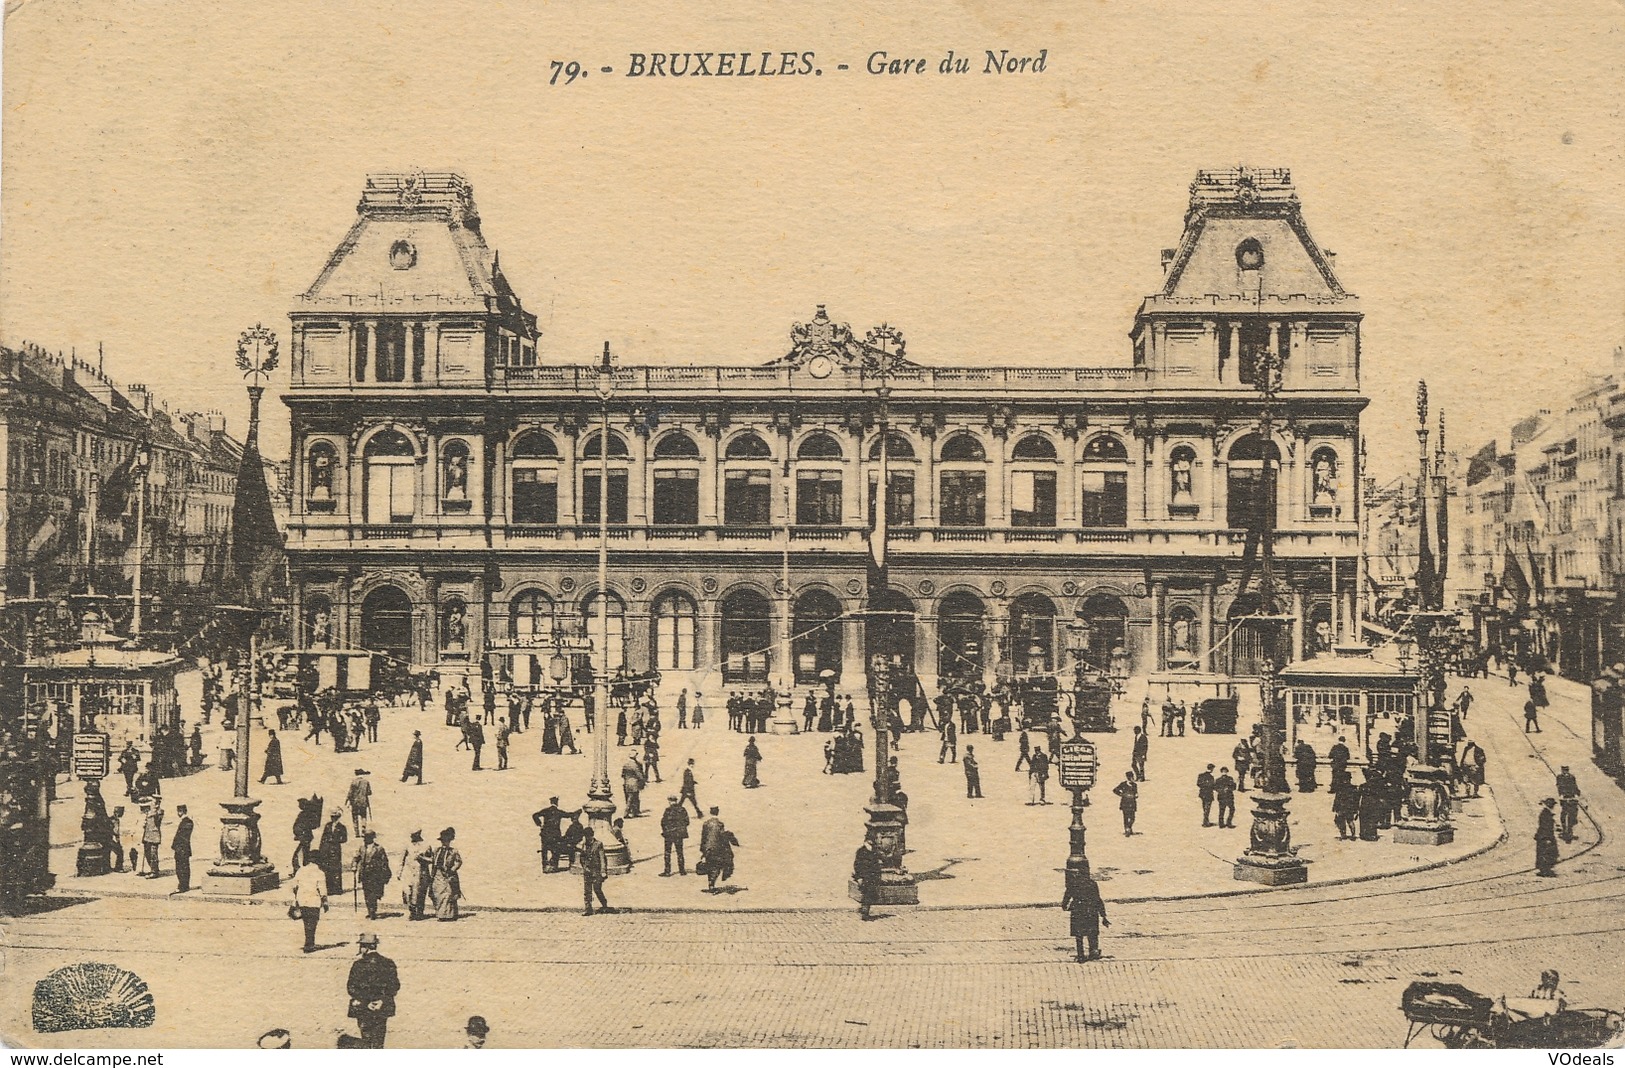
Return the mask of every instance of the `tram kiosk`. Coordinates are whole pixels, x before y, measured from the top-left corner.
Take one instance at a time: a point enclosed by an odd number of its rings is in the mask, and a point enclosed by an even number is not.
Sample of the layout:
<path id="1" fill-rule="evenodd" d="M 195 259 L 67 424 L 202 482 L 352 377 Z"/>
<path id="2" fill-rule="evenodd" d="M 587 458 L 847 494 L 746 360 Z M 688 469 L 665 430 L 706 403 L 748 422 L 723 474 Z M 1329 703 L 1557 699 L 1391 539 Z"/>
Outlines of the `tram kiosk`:
<path id="1" fill-rule="evenodd" d="M 175 681 L 185 662 L 171 653 L 146 649 L 121 649 L 115 641 L 90 643 L 29 658 L 24 663 L 25 696 L 30 706 L 50 708 L 56 713 L 59 736 L 80 734 L 88 721 L 107 736 L 112 752 L 119 752 L 128 741 L 150 751 L 150 739 L 159 726 L 179 729 L 180 713 Z"/>
<path id="2" fill-rule="evenodd" d="M 1391 662 L 1375 659 L 1365 647 L 1342 647 L 1336 655 L 1291 663 L 1278 676 L 1285 691 L 1288 711 L 1287 744 L 1290 753 L 1300 740 L 1307 741 L 1323 762 L 1340 737 L 1346 738 L 1352 764 L 1363 765 L 1374 759 L 1380 737 L 1385 732 L 1397 746 L 1403 725 L 1416 714 L 1419 673 Z"/>

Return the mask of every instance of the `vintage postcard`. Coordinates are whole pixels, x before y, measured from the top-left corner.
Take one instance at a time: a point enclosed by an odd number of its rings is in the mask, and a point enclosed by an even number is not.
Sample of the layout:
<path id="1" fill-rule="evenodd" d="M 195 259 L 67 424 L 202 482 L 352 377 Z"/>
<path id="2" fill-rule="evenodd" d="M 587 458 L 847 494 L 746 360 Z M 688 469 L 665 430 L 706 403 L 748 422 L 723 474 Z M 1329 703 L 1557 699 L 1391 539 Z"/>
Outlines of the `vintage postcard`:
<path id="1" fill-rule="evenodd" d="M 0 1042 L 16 1048 L 1466 1048 L 1588 1049 L 1620 1043 L 1625 669 L 1625 21 L 1616 3 L 1259 4 L 764 4 L 7 0 L 4 28 L 0 387 Z"/>

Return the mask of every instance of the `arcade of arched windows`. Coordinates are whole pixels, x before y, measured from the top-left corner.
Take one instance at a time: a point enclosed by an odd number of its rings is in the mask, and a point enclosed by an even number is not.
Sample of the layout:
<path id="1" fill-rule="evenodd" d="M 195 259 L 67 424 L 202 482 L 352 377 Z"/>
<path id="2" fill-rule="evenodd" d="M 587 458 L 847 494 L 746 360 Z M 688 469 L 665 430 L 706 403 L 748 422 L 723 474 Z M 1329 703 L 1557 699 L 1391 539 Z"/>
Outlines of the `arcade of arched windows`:
<path id="1" fill-rule="evenodd" d="M 1113 426 L 1066 434 L 1049 427 L 1020 427 L 1001 438 L 976 425 L 949 426 L 929 438 L 908 427 L 890 430 L 883 460 L 878 431 L 856 442 L 843 426 L 811 427 L 786 436 L 765 427 L 739 427 L 717 439 L 684 427 L 663 428 L 646 439 L 612 428 L 607 457 L 601 459 L 595 427 L 570 437 L 554 427 L 525 427 L 498 441 L 470 431 L 430 432 L 385 423 L 351 439 L 336 433 L 312 433 L 304 439 L 296 479 L 296 512 L 371 524 L 492 520 L 521 528 L 597 524 L 600 466 L 607 466 L 607 520 L 614 526 L 650 526 L 680 536 L 685 527 L 856 529 L 871 523 L 882 462 L 888 471 L 888 519 L 893 529 L 1008 530 L 1019 540 L 1057 529 L 1106 530 L 1169 522 L 1242 529 L 1257 512 L 1267 465 L 1274 484 L 1277 526 L 1352 520 L 1354 475 L 1347 438 L 1277 438 L 1268 457 L 1254 431 L 1241 430 L 1219 438 L 1157 433 L 1142 437 Z"/>

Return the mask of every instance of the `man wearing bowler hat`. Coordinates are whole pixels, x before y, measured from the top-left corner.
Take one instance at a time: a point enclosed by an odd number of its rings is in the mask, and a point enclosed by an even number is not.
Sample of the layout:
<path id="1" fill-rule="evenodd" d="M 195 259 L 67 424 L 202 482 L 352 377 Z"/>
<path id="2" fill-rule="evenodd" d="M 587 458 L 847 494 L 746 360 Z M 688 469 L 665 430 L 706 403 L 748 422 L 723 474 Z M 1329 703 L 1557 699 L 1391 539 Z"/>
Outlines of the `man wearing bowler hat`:
<path id="1" fill-rule="evenodd" d="M 379 938 L 375 932 L 367 931 L 359 937 L 359 957 L 352 963 L 347 984 L 349 1003 L 348 1015 L 357 1021 L 363 1048 L 383 1049 L 389 1020 L 395 1013 L 395 997 L 400 988 L 396 965 L 392 960 L 378 953 Z"/>

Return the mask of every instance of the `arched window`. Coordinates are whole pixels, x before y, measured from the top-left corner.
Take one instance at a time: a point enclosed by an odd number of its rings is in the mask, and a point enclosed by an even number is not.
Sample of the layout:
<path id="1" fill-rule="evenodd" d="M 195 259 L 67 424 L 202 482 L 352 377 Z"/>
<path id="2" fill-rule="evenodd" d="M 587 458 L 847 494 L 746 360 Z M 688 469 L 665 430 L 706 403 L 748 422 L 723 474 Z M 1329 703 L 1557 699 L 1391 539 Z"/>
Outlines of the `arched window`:
<path id="1" fill-rule="evenodd" d="M 725 460 L 770 460 L 772 456 L 771 449 L 761 437 L 755 433 L 747 432 L 731 440 L 725 449 Z"/>
<path id="2" fill-rule="evenodd" d="M 889 490 L 887 521 L 889 527 L 911 527 L 915 526 L 916 452 L 906 436 L 896 431 L 889 431 L 885 439 Z M 879 462 L 881 458 L 881 437 L 877 434 L 869 445 L 868 456 L 871 463 L 867 478 L 865 514 L 870 525 L 874 522 L 876 492 L 879 480 Z"/>
<path id="3" fill-rule="evenodd" d="M 653 458 L 657 460 L 700 460 L 700 452 L 692 437 L 681 431 L 673 431 L 660 438 L 656 443 L 653 452 Z"/>
<path id="4" fill-rule="evenodd" d="M 693 670 L 695 666 L 695 647 L 697 628 L 697 611 L 694 601 L 681 591 L 670 591 L 657 597 L 652 606 L 652 636 L 651 645 L 654 651 L 654 669 L 659 671 L 676 670 Z"/>
<path id="5" fill-rule="evenodd" d="M 1127 452 L 1121 440 L 1112 435 L 1102 434 L 1088 440 L 1083 451 L 1083 469 L 1081 475 L 1081 503 L 1082 525 L 1086 528 L 1121 528 L 1127 526 L 1128 508 L 1128 473 Z"/>
<path id="6" fill-rule="evenodd" d="M 796 684 L 817 684 L 821 679 L 839 676 L 842 657 L 842 607 L 838 598 L 826 590 L 815 589 L 806 592 L 794 602 L 792 650 Z"/>
<path id="7" fill-rule="evenodd" d="M 554 525 L 558 520 L 558 495 L 559 453 L 553 438 L 541 430 L 529 430 L 515 439 L 511 448 L 511 487 L 510 522 L 517 524 Z"/>
<path id="8" fill-rule="evenodd" d="M 538 590 L 527 590 L 516 595 L 510 603 L 510 635 L 515 645 L 549 646 L 553 643 L 555 632 L 555 604 L 548 595 Z"/>
<path id="9" fill-rule="evenodd" d="M 333 612 L 331 600 L 323 595 L 315 595 L 306 598 L 303 607 L 305 625 L 303 641 L 307 648 L 320 649 L 328 648 L 333 644 L 334 632 Z"/>
<path id="10" fill-rule="evenodd" d="M 963 432 L 954 435 L 947 440 L 942 447 L 941 457 L 944 462 L 982 462 L 986 460 L 985 450 L 979 440 L 973 435 Z"/>
<path id="11" fill-rule="evenodd" d="M 454 596 L 446 599 L 441 606 L 440 621 L 439 647 L 442 653 L 467 655 L 468 645 L 467 603 L 463 598 Z"/>
<path id="12" fill-rule="evenodd" d="M 1031 434 L 1018 441 L 1012 451 L 1012 459 L 1018 461 L 1054 461 L 1058 457 L 1055 448 L 1048 438 L 1041 434 Z"/>
<path id="13" fill-rule="evenodd" d="M 363 648 L 389 654 L 400 660 L 410 662 L 412 658 L 413 607 L 409 596 L 397 586 L 387 585 L 374 590 L 366 596 L 361 605 L 361 643 Z"/>
<path id="14" fill-rule="evenodd" d="M 607 648 L 609 672 L 614 672 L 625 667 L 624 631 L 625 613 L 624 603 L 613 593 L 607 594 L 608 639 L 606 647 L 601 636 L 601 622 L 599 616 L 599 595 L 595 592 L 581 602 L 582 632 L 592 644 L 592 654 L 591 661 L 595 671 L 604 670 L 604 659 L 600 654 L 602 648 Z"/>
<path id="15" fill-rule="evenodd" d="M 1056 450 L 1048 438 L 1040 434 L 1031 434 L 1018 441 L 1012 452 L 1012 466 L 1010 472 L 1010 520 L 1013 527 L 1053 527 L 1056 522 Z"/>
<path id="16" fill-rule="evenodd" d="M 417 466 L 412 444 L 404 434 L 393 430 L 385 430 L 375 435 L 364 449 L 366 496 L 365 522 L 377 524 L 408 523 L 414 518 L 417 477 Z"/>
<path id="17" fill-rule="evenodd" d="M 772 607 L 765 596 L 748 588 L 733 591 L 722 600 L 720 607 L 720 629 L 723 679 L 725 683 L 765 681 L 768 676 L 770 651 L 772 646 Z"/>
<path id="18" fill-rule="evenodd" d="M 804 439 L 797 449 L 797 460 L 833 460 L 838 461 L 843 458 L 843 451 L 838 441 L 830 434 L 823 432 L 816 432 Z"/>
<path id="19" fill-rule="evenodd" d="M 625 459 L 630 457 L 626 441 L 618 434 L 611 431 L 609 438 L 609 446 L 608 455 L 609 459 Z M 585 459 L 595 460 L 600 458 L 600 436 L 598 432 L 594 431 L 584 439 L 581 456 Z"/>
<path id="20" fill-rule="evenodd" d="M 756 434 L 747 432 L 729 442 L 725 450 L 723 524 L 731 526 L 769 525 L 772 521 L 772 477 L 771 452 L 766 443 Z"/>
<path id="21" fill-rule="evenodd" d="M 335 447 L 327 441 L 318 441 L 311 446 L 307 454 L 307 502 L 313 511 L 331 511 L 335 505 L 335 475 L 337 464 L 337 455 Z"/>
<path id="22" fill-rule="evenodd" d="M 1026 593 L 1012 600 L 1010 611 L 1010 658 L 1017 674 L 1037 674 L 1048 673 L 1054 669 L 1056 607 L 1051 599 L 1041 593 Z"/>
<path id="23" fill-rule="evenodd" d="M 1340 474 L 1338 457 L 1334 449 L 1323 445 L 1312 453 L 1310 463 L 1310 514 L 1312 518 L 1333 518 L 1337 513 L 1340 496 Z"/>
<path id="24" fill-rule="evenodd" d="M 1194 489 L 1194 477 L 1197 455 L 1190 445 L 1180 444 L 1171 451 L 1169 461 L 1169 507 L 1172 515 L 1191 515 L 1200 510 Z"/>
<path id="25" fill-rule="evenodd" d="M 896 431 L 890 431 L 885 438 L 888 461 L 916 460 L 915 450 L 907 437 Z M 881 439 L 877 434 L 869 447 L 868 456 L 869 460 L 878 462 L 881 457 Z"/>
<path id="26" fill-rule="evenodd" d="M 938 675 L 946 679 L 980 679 L 984 666 L 984 630 L 985 604 L 976 594 L 965 591 L 956 591 L 943 598 L 939 608 L 939 634 Z"/>
<path id="27" fill-rule="evenodd" d="M 626 524 L 628 511 L 629 453 L 625 440 L 618 434 L 610 432 L 607 456 L 610 461 L 608 469 L 606 522 L 610 524 Z M 600 481 L 602 458 L 600 433 L 594 432 L 583 442 L 582 451 L 583 463 L 580 467 L 581 506 L 579 512 L 583 525 L 595 525 L 599 523 L 601 490 Z"/>
<path id="28" fill-rule="evenodd" d="M 699 477 L 699 450 L 693 439 L 683 431 L 673 431 L 655 442 L 653 454 L 656 465 L 653 470 L 654 479 L 652 520 L 654 524 L 691 526 L 698 523 Z"/>
<path id="29" fill-rule="evenodd" d="M 839 442 L 828 433 L 815 432 L 802 441 L 797 450 L 796 491 L 796 524 L 810 526 L 839 526 L 843 520 L 844 479 L 840 464 L 843 454 Z"/>
<path id="30" fill-rule="evenodd" d="M 942 447 L 942 465 L 939 477 L 940 525 L 980 527 L 986 524 L 987 477 L 985 468 L 986 454 L 981 442 L 972 434 L 958 433 L 949 438 Z"/>
<path id="31" fill-rule="evenodd" d="M 446 511 L 468 511 L 471 507 L 469 484 L 470 450 L 463 440 L 452 440 L 445 445 L 442 451 L 441 498 Z"/>
<path id="32" fill-rule="evenodd" d="M 1277 490 L 1277 475 L 1280 457 L 1277 446 L 1256 434 L 1249 434 L 1237 440 L 1228 452 L 1227 524 L 1231 529 L 1248 530 L 1257 528 L 1268 519 L 1272 522 L 1276 512 Z"/>

